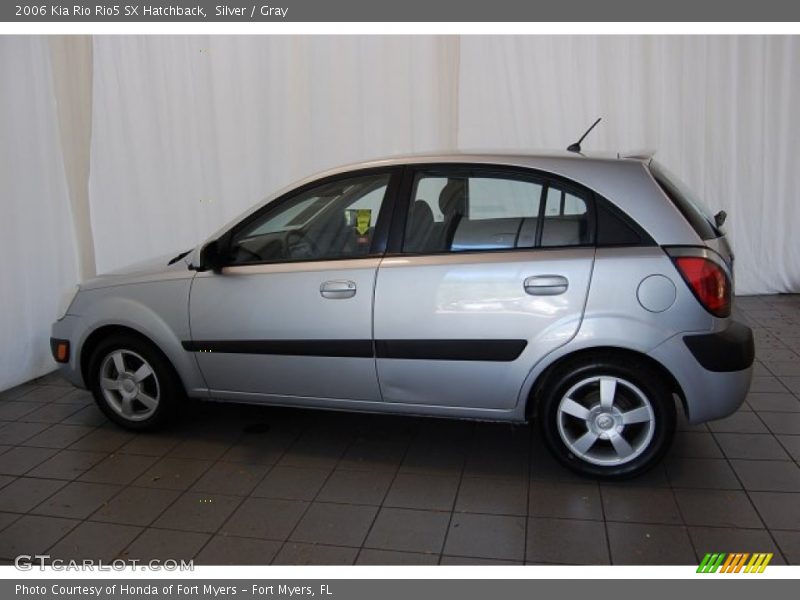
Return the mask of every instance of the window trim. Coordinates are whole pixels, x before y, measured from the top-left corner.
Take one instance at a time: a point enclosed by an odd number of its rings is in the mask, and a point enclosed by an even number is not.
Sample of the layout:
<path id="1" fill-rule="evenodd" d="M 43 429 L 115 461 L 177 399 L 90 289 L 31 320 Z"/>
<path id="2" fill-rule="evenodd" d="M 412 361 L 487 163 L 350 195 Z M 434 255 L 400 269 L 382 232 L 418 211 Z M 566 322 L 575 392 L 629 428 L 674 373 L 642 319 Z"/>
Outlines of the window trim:
<path id="1" fill-rule="evenodd" d="M 401 182 L 403 166 L 394 166 L 361 168 L 316 179 L 305 184 L 292 189 L 273 200 L 235 224 L 217 239 L 222 256 L 227 256 L 230 251 L 233 237 L 238 232 L 250 226 L 253 222 L 281 209 L 284 205 L 300 195 L 316 188 L 343 180 L 380 175 L 388 175 L 387 190 L 376 219 L 373 237 L 368 254 L 350 257 L 344 256 L 289 260 L 282 259 L 237 263 L 225 262 L 222 267 L 234 267 L 238 268 L 263 265 L 286 264 L 302 264 L 315 262 L 346 261 L 381 258 L 386 252 L 391 224 L 391 219 L 395 205 L 398 201 L 398 194 Z"/>

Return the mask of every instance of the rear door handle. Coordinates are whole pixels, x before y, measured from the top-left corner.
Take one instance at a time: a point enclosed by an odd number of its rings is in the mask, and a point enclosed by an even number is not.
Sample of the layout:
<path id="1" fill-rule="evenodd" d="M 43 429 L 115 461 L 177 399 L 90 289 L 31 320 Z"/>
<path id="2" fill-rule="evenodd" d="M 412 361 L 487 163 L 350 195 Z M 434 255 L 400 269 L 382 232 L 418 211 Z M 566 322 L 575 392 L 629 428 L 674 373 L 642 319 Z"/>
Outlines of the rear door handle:
<path id="1" fill-rule="evenodd" d="M 357 289 L 355 282 L 347 280 L 335 280 L 322 283 L 320 287 L 320 293 L 324 298 L 333 299 L 344 299 L 354 297 Z"/>
<path id="2" fill-rule="evenodd" d="M 567 278 L 559 275 L 541 275 L 528 277 L 524 282 L 524 288 L 527 294 L 534 295 L 549 296 L 562 294 L 568 290 L 568 282 Z"/>

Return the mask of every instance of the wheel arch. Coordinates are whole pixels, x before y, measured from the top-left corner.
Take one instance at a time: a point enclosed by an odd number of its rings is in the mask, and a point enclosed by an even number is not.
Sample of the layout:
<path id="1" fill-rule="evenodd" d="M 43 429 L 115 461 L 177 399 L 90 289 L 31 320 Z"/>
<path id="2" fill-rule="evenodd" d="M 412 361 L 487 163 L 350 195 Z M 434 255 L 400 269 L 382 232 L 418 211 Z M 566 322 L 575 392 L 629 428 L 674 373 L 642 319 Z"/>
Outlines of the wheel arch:
<path id="1" fill-rule="evenodd" d="M 661 375 L 670 386 L 670 391 L 679 397 L 684 414 L 688 415 L 687 405 L 685 395 L 680 385 L 674 376 L 663 364 L 644 353 L 626 348 L 611 346 L 597 346 L 593 347 L 582 348 L 558 357 L 543 369 L 531 386 L 526 401 L 524 417 L 528 421 L 535 414 L 539 402 L 553 374 L 566 364 L 586 360 L 594 356 L 606 360 L 613 359 L 630 361 L 635 360 L 646 364 Z"/>
<path id="2" fill-rule="evenodd" d="M 172 360 L 159 346 L 155 341 L 145 334 L 138 330 L 129 326 L 120 324 L 106 324 L 97 328 L 90 333 L 82 343 L 79 355 L 81 375 L 87 386 L 91 385 L 88 371 L 91 358 L 96 348 L 103 340 L 115 335 L 128 335 L 137 338 L 151 346 L 154 350 L 160 354 L 172 370 L 183 388 L 185 393 L 187 389 L 186 383 Z"/>

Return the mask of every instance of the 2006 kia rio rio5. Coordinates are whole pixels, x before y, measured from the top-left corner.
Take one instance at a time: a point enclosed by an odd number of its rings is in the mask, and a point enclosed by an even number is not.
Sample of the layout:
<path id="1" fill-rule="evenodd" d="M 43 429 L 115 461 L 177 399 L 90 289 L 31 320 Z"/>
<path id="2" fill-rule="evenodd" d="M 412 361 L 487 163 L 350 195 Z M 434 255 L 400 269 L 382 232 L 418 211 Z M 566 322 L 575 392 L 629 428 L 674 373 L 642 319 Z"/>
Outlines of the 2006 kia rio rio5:
<path id="1" fill-rule="evenodd" d="M 379 160 L 324 173 L 262 203 L 188 253 L 81 283 L 52 329 L 51 347 L 67 379 L 89 389 L 108 418 L 135 431 L 159 426 L 180 411 L 185 396 L 236 402 L 520 422 L 535 418 L 551 451 L 567 466 L 590 476 L 617 478 L 639 474 L 660 459 L 671 442 L 679 409 L 692 424 L 728 416 L 741 405 L 749 386 L 754 355 L 751 330 L 731 319 L 733 254 L 720 228 L 725 213 L 712 217 L 682 184 L 650 157 L 562 155 L 446 155 Z"/>

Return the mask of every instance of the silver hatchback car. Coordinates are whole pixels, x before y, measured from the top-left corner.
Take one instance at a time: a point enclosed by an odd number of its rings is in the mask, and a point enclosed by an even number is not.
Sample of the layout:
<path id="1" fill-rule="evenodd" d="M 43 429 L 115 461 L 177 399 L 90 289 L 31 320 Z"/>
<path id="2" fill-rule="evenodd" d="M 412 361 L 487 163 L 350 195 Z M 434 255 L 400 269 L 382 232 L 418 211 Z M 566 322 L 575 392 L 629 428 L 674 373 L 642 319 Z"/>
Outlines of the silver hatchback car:
<path id="1" fill-rule="evenodd" d="M 751 330 L 732 320 L 733 255 L 721 229 L 724 213 L 711 217 L 683 185 L 649 156 L 588 156 L 567 153 L 535 155 L 439 155 L 374 161 L 332 171 L 304 181 L 262 203 L 190 251 L 82 282 L 52 329 L 51 349 L 65 376 L 76 385 L 89 388 L 106 416 L 126 428 L 140 430 L 161 425 L 181 410 L 185 396 L 234 402 L 522 422 L 536 418 L 549 449 L 567 466 L 593 477 L 623 478 L 641 473 L 662 457 L 673 437 L 678 409 L 694 424 L 730 415 L 742 404 L 750 383 L 754 350 Z"/>

